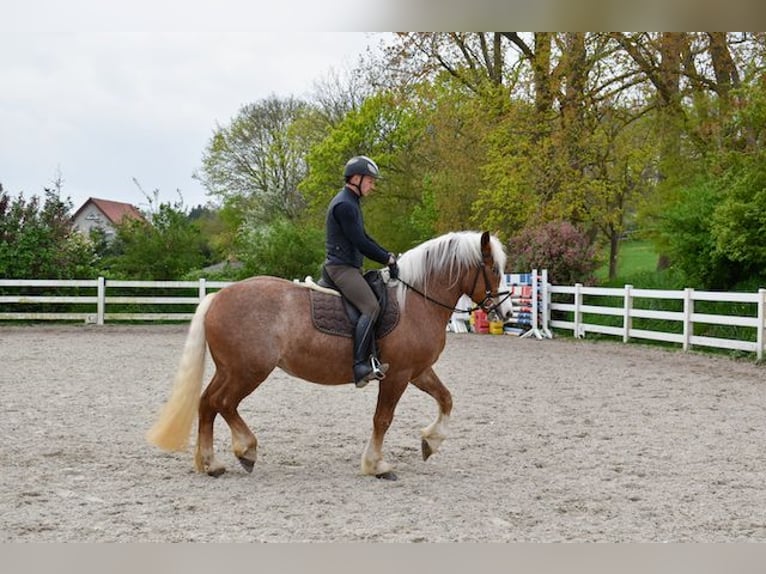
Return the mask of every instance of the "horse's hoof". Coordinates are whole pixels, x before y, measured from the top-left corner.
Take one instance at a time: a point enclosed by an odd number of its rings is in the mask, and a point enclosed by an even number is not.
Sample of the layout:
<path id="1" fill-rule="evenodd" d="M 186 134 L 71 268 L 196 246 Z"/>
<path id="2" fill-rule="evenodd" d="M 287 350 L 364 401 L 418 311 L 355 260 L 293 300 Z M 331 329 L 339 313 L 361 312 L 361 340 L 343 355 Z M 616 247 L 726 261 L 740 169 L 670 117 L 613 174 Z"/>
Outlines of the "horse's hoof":
<path id="1" fill-rule="evenodd" d="M 213 468 L 212 468 L 207 471 L 207 473 L 209 476 L 217 478 L 218 477 L 225 473 L 225 467 L 221 466 Z"/>
<path id="2" fill-rule="evenodd" d="M 421 445 L 422 457 L 424 461 L 428 460 L 428 459 L 433 453 L 433 451 L 428 443 L 424 438 L 421 442 Z"/>
<path id="3" fill-rule="evenodd" d="M 376 478 L 384 480 L 394 481 L 398 480 L 398 479 L 397 475 L 393 472 L 392 471 L 388 471 L 376 475 L 375 474 Z"/>
<path id="4" fill-rule="evenodd" d="M 242 457 L 238 457 L 238 459 L 243 468 L 249 473 L 252 473 L 254 467 L 255 461 Z"/>

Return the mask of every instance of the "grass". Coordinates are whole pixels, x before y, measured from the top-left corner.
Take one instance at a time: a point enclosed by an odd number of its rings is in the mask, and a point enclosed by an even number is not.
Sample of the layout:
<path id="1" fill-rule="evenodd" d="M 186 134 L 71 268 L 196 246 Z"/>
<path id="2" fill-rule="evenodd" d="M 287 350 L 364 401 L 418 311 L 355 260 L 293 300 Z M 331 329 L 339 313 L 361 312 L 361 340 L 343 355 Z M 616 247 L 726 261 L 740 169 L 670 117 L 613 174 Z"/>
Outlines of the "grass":
<path id="1" fill-rule="evenodd" d="M 620 278 L 628 278 L 655 272 L 659 255 L 655 251 L 653 245 L 648 241 L 625 241 L 620 246 L 618 257 L 617 275 L 615 280 L 610 282 L 608 279 L 608 252 L 604 252 L 604 260 L 607 262 L 599 268 L 595 274 L 601 285 L 620 283 L 620 286 L 630 281 L 624 281 Z"/>
<path id="2" fill-rule="evenodd" d="M 621 288 L 629 284 L 636 288 L 674 290 L 680 290 L 687 286 L 682 275 L 670 269 L 656 271 L 658 255 L 649 241 L 624 241 L 620 246 L 617 275 L 613 280 L 608 280 L 608 263 L 599 268 L 595 273 L 599 287 L 608 287 Z M 714 337 L 729 338 L 755 341 L 756 333 L 753 328 L 719 325 L 709 325 L 697 323 L 694 327 L 695 334 Z M 732 314 L 742 316 L 756 316 L 752 305 L 744 304 L 721 303 L 713 301 L 701 301 L 696 303 L 695 310 L 700 313 L 721 314 Z M 633 328 L 657 331 L 681 332 L 682 327 L 680 323 L 658 319 L 634 319 Z M 665 311 L 682 311 L 682 302 L 675 300 L 655 300 L 648 299 L 635 301 L 637 307 Z M 601 306 L 622 306 L 621 297 L 586 296 L 585 303 Z M 621 326 L 623 320 L 619 317 L 599 315 L 591 315 L 584 318 L 586 322 L 604 325 Z M 741 357 L 750 355 L 744 352 L 710 348 L 697 349 L 710 354 L 723 354 L 733 357 Z M 645 340 L 640 340 L 641 344 L 676 347 L 676 344 Z M 612 339 L 607 335 L 596 335 L 592 338 Z M 567 336 L 573 335 L 570 331 L 561 333 Z M 605 261 L 608 254 L 604 253 Z"/>

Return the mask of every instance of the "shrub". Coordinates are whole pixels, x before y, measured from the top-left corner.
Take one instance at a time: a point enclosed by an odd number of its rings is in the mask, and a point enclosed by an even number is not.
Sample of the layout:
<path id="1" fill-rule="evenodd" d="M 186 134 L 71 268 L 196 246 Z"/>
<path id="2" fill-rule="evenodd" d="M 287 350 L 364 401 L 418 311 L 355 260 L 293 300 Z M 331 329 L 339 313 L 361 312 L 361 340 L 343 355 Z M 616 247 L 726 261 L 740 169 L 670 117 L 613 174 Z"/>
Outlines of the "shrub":
<path id="1" fill-rule="evenodd" d="M 568 221 L 552 221 L 543 224 L 527 227 L 509 240 L 508 260 L 515 270 L 547 269 L 549 281 L 556 284 L 595 283 L 594 272 L 598 266 L 596 248 L 584 233 Z"/>
<path id="2" fill-rule="evenodd" d="M 69 198 L 63 201 L 55 190 L 45 189 L 43 198 L 35 194 L 27 200 L 20 192 L 15 198 L 6 193 L 0 184 L 0 277 L 8 279 L 71 279 L 93 276 L 95 268 L 95 254 L 91 245 L 84 236 L 72 229 L 69 213 L 72 204 Z"/>
<path id="3" fill-rule="evenodd" d="M 316 278 L 323 262 L 325 253 L 323 232 L 285 219 L 278 219 L 258 227 L 245 227 L 240 233 L 238 259 L 244 264 L 243 271 L 244 276 L 269 275 L 292 279 L 302 279 L 307 275 L 312 275 Z"/>

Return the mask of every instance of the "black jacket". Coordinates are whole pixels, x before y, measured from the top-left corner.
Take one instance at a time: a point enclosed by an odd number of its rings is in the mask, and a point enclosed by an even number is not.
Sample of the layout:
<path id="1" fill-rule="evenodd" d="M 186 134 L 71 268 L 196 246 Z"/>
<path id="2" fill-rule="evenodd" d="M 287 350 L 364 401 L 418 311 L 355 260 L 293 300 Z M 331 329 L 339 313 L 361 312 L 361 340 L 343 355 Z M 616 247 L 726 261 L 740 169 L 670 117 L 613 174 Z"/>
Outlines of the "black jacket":
<path id="1" fill-rule="evenodd" d="M 364 256 L 381 264 L 386 264 L 389 259 L 389 252 L 382 247 L 366 233 L 360 203 L 360 198 L 349 187 L 344 187 L 333 199 L 329 204 L 326 216 L 326 264 L 333 265 L 347 265 L 361 269 Z"/>

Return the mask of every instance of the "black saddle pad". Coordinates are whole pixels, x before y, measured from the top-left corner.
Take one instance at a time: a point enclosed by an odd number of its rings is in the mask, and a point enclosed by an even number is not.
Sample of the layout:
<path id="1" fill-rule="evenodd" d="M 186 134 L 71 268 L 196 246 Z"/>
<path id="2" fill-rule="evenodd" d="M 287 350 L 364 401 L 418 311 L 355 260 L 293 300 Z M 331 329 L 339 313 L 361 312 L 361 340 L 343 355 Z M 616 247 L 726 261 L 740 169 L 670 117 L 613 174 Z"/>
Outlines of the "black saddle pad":
<path id="1" fill-rule="evenodd" d="M 313 325 L 318 330 L 327 334 L 353 338 L 353 327 L 341 296 L 322 292 L 311 288 L 310 293 L 310 306 Z M 389 294 L 386 305 L 381 314 L 376 324 L 376 338 L 380 339 L 386 336 L 395 328 L 399 321 L 400 314 L 398 302 L 394 293 L 389 290 Z"/>

